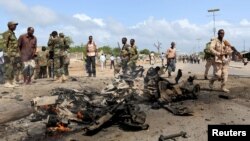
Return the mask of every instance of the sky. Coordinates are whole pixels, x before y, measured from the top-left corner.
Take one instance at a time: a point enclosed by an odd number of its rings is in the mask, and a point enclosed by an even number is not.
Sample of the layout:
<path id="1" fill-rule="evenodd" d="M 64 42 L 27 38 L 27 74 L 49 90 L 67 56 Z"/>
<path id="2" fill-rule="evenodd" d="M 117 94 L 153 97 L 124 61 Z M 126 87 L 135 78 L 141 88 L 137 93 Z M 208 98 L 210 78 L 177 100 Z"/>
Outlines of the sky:
<path id="1" fill-rule="evenodd" d="M 37 37 L 39 46 L 46 45 L 51 32 L 55 30 L 59 32 L 63 32 L 66 36 L 70 36 L 73 40 L 75 45 L 86 44 L 89 35 L 93 35 L 95 41 L 98 46 L 109 45 L 113 47 L 117 47 L 117 42 L 121 42 L 121 37 L 126 37 L 129 39 L 134 38 L 139 49 L 147 48 L 152 51 L 157 51 L 153 44 L 161 41 L 161 52 L 165 52 L 172 41 L 176 42 L 176 47 L 180 53 L 191 53 L 203 50 L 206 44 L 213 36 L 213 15 L 206 10 L 217 8 L 221 10 L 216 13 L 215 20 L 216 30 L 221 29 L 225 29 L 225 38 L 239 50 L 250 49 L 250 18 L 250 13 L 249 9 L 250 1 L 246 0 L 156 0 L 128 0 L 124 1 L 118 0 L 32 0 L 0 0 L 0 33 L 6 31 L 8 21 L 17 21 L 19 24 L 15 32 L 17 37 L 26 32 L 27 27 L 31 26 L 35 28 L 35 36 Z"/>

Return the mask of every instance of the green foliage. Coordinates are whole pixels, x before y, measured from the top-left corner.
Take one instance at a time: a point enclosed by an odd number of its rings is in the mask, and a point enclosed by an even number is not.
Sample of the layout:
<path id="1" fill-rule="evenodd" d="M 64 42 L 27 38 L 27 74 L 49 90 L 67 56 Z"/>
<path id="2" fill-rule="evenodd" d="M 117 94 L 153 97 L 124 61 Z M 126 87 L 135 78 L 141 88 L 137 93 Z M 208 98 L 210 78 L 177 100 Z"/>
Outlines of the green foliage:
<path id="1" fill-rule="evenodd" d="M 69 51 L 70 53 L 83 52 L 85 55 L 86 53 L 86 45 L 81 45 L 79 46 L 80 45 L 72 47 L 71 47 Z"/>
<path id="2" fill-rule="evenodd" d="M 113 55 L 115 56 L 119 56 L 120 54 L 121 49 L 118 47 L 114 48 L 113 49 Z"/>
<path id="3" fill-rule="evenodd" d="M 107 54 L 112 54 L 112 48 L 109 46 L 104 46 L 99 48 L 98 47 L 98 52 L 102 51 L 102 53 Z"/>
<path id="4" fill-rule="evenodd" d="M 69 46 L 73 44 L 74 42 L 70 36 L 66 36 L 65 38 L 67 42 L 67 43 Z"/>
<path id="5" fill-rule="evenodd" d="M 150 53 L 151 52 L 147 49 L 144 49 L 140 51 L 140 55 L 141 54 L 149 55 Z"/>

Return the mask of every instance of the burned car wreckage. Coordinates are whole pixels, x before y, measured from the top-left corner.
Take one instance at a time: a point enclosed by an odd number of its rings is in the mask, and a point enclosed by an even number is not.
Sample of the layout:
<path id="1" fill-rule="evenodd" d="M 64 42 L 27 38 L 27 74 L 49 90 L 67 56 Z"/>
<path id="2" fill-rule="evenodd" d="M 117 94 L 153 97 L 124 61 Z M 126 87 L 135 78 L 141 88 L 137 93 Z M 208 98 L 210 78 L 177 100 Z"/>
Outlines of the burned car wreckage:
<path id="1" fill-rule="evenodd" d="M 62 132 L 82 132 L 86 135 L 94 134 L 101 130 L 105 126 L 109 126 L 115 124 L 130 130 L 145 130 L 149 128 L 149 125 L 145 123 L 146 119 L 146 114 L 141 106 L 144 102 L 151 103 L 153 109 L 159 105 L 159 108 L 164 107 L 169 111 L 176 115 L 183 115 L 191 113 L 190 110 L 185 107 L 176 106 L 174 102 L 185 99 L 196 98 L 200 90 L 199 85 L 194 83 L 195 76 L 190 76 L 186 81 L 179 83 L 178 82 L 181 76 L 181 70 L 179 70 L 176 79 L 176 83 L 173 83 L 166 79 L 160 76 L 160 67 L 155 68 L 151 67 L 147 72 L 145 77 L 142 76 L 144 71 L 143 67 L 138 67 L 135 72 L 120 75 L 116 78 L 100 92 L 96 91 L 92 88 L 87 88 L 83 90 L 60 88 L 52 89 L 51 96 L 37 97 L 31 100 L 31 104 L 35 111 L 32 116 L 31 122 L 41 121 L 41 120 L 46 122 L 46 135 L 51 135 Z"/>

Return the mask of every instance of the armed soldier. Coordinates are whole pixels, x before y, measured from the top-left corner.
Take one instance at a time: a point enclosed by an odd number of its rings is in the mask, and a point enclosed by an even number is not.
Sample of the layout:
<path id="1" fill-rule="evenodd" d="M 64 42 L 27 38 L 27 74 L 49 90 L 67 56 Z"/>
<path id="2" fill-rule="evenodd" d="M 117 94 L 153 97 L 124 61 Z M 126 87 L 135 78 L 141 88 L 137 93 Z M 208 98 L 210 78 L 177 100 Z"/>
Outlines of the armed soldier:
<path id="1" fill-rule="evenodd" d="M 218 38 L 214 39 L 211 43 L 210 49 L 211 51 L 215 56 L 215 61 L 214 65 L 215 73 L 210 82 L 209 86 L 212 90 L 214 82 L 217 80 L 221 80 L 221 87 L 222 91 L 226 92 L 230 92 L 229 91 L 226 87 L 226 83 L 228 78 L 228 68 L 230 60 L 229 54 L 230 56 L 232 52 L 233 52 L 230 46 L 226 45 L 225 44 L 224 35 L 225 33 L 223 29 L 220 29 L 218 32 Z"/>
<path id="2" fill-rule="evenodd" d="M 139 57 L 139 56 L 136 45 L 135 44 L 135 40 L 133 39 L 130 40 L 129 56 L 129 60 L 128 65 L 131 71 L 131 72 L 135 71 L 136 67 L 136 63 Z"/>
<path id="3" fill-rule="evenodd" d="M 40 50 L 37 54 L 39 66 L 40 69 L 39 74 L 39 78 L 47 78 L 47 61 L 49 56 L 47 50 L 46 52 L 46 47 L 43 46 L 41 52 Z"/>
<path id="4" fill-rule="evenodd" d="M 206 61 L 205 69 L 204 78 L 206 80 L 208 80 L 208 76 L 207 78 L 209 70 L 212 65 L 213 67 L 213 74 L 214 72 L 214 55 L 211 53 L 210 48 L 211 43 L 213 40 L 212 38 L 211 41 L 206 44 L 206 48 L 204 50 L 205 55 L 204 58 Z"/>
<path id="5" fill-rule="evenodd" d="M 62 66 L 61 62 L 62 58 L 63 58 L 63 53 L 62 55 L 63 50 L 63 46 L 64 46 L 61 42 L 58 36 L 58 33 L 55 31 L 54 30 L 51 34 L 50 39 L 49 37 L 48 45 L 50 49 L 51 54 L 53 54 L 53 71 L 52 69 L 53 75 L 57 76 L 56 77 L 56 82 L 63 82 L 67 79 L 66 78 L 64 74 L 63 64 Z"/>
<path id="6" fill-rule="evenodd" d="M 128 67 L 129 57 L 129 50 L 130 46 L 131 45 L 127 44 L 127 38 L 125 37 L 123 37 L 122 40 L 123 47 L 122 48 L 120 56 L 121 54 L 121 65 L 123 74 L 127 74 Z"/>
<path id="7" fill-rule="evenodd" d="M 20 66 L 18 59 L 20 59 L 20 52 L 18 46 L 18 42 L 14 32 L 18 23 L 11 21 L 13 22 L 8 22 L 7 27 L 8 25 L 8 31 L 4 32 L 3 35 L 4 45 L 3 49 L 4 53 L 5 67 L 4 72 L 5 82 L 4 86 L 7 87 L 12 87 L 19 86 L 13 82 L 14 80 L 15 68 L 18 66 Z"/>

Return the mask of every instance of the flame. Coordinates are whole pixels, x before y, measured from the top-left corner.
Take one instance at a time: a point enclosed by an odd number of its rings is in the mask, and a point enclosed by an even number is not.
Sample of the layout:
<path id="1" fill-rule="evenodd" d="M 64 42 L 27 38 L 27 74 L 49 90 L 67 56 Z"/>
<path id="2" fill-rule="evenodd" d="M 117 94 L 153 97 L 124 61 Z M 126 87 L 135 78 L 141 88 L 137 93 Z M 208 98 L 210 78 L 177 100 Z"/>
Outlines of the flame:
<path id="1" fill-rule="evenodd" d="M 69 132 L 70 130 L 70 128 L 66 127 L 61 123 L 57 123 L 57 127 L 51 127 L 47 130 L 53 131 L 62 132 Z"/>
<path id="2" fill-rule="evenodd" d="M 66 132 L 70 131 L 70 128 L 66 127 L 64 127 L 64 125 L 60 123 L 57 124 L 58 127 L 54 127 L 56 128 L 56 131 L 62 132 Z"/>

